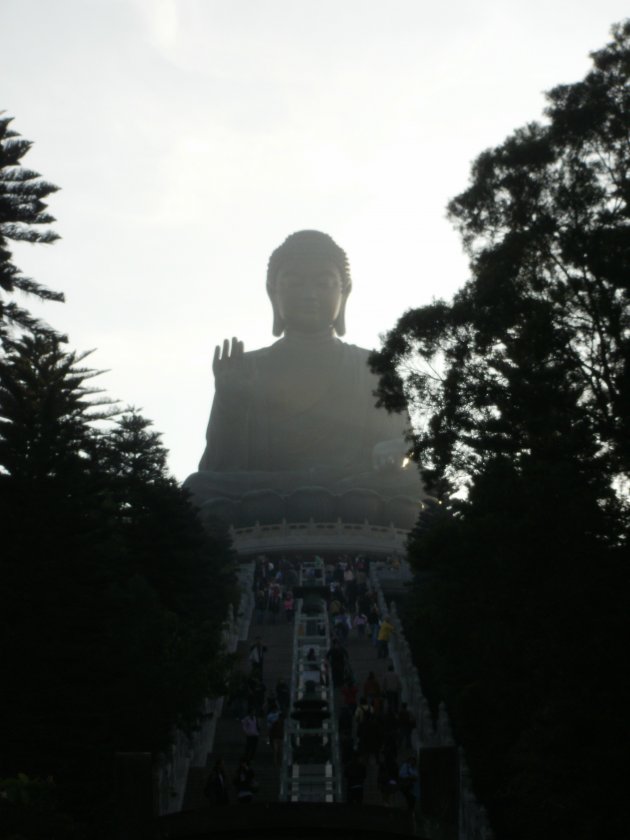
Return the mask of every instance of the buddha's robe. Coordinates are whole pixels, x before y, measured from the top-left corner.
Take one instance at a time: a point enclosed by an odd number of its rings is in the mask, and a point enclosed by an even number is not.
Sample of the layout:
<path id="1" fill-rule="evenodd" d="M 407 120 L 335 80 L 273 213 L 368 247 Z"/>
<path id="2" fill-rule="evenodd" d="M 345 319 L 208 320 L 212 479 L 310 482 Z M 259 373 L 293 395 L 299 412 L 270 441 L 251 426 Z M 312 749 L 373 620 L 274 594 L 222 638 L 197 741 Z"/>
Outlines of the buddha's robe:
<path id="1" fill-rule="evenodd" d="M 353 487 L 372 488 L 393 496 L 397 493 L 420 495 L 420 483 L 416 469 L 378 472 L 373 469 L 373 449 L 378 442 L 404 437 L 408 418 L 375 407 L 377 378 L 367 366 L 368 350 L 347 344 L 334 337 L 318 340 L 284 337 L 269 347 L 244 354 L 230 375 L 218 382 L 207 432 L 207 444 L 197 472 L 185 484 L 199 501 L 219 495 L 236 498 L 249 490 L 266 489 L 289 492 L 306 485 L 320 485 L 338 493 Z"/>

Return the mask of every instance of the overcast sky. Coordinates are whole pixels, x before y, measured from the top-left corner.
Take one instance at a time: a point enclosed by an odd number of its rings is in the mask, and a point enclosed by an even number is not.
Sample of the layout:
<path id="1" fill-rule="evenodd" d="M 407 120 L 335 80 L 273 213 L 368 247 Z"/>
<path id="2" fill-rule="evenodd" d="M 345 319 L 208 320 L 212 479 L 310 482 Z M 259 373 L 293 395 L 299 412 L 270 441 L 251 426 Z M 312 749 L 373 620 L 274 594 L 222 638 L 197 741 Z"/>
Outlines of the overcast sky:
<path id="1" fill-rule="evenodd" d="M 271 252 L 292 231 L 313 227 L 331 234 L 349 255 L 354 287 L 348 304 L 346 341 L 372 348 L 405 310 L 452 294 L 467 278 L 467 264 L 457 235 L 445 217 L 446 202 L 467 187 L 471 160 L 522 124 L 541 118 L 545 89 L 582 78 L 591 65 L 588 53 L 608 42 L 610 26 L 628 14 L 627 0 L 487 0 L 434 3 L 427 0 L 0 0 L 0 108 L 15 118 L 13 127 L 36 144 L 23 161 L 62 188 L 48 202 L 62 239 L 51 246 L 15 246 L 16 262 L 27 274 L 66 295 L 67 303 L 34 307 L 79 350 L 96 348 L 91 366 L 110 370 L 100 381 L 112 397 L 141 408 L 163 434 L 173 472 L 180 481 L 197 468 L 213 393 L 212 349 L 223 337 L 237 335 L 249 350 L 271 343 L 271 311 L 265 291 L 266 263 Z"/>

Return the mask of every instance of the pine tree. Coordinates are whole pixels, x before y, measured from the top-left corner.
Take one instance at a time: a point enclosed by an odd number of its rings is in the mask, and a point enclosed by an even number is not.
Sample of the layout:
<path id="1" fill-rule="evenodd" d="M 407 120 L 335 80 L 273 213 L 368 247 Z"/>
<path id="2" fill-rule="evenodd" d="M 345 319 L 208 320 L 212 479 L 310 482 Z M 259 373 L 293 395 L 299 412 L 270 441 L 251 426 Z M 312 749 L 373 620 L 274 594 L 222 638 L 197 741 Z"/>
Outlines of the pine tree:
<path id="1" fill-rule="evenodd" d="M 0 365 L 0 469 L 16 481 L 22 481 L 32 486 L 47 479 L 60 478 L 65 470 L 83 470 L 83 463 L 95 445 L 91 425 L 110 416 L 110 399 L 96 397 L 102 392 L 86 384 L 100 372 L 83 367 L 83 362 L 91 353 L 78 354 L 65 348 L 65 340 L 50 331 L 5 340 L 6 354 Z"/>
<path id="2" fill-rule="evenodd" d="M 57 336 L 40 333 L 9 342 L 9 351 L 0 361 L 0 502 L 3 512 L 2 550 L 0 554 L 0 625 L 4 689 L 0 697 L 0 776 L 54 777 L 62 808 L 90 828 L 90 837 L 107 832 L 113 806 L 113 764 L 116 751 L 140 750 L 156 753 L 169 747 L 175 725 L 194 729 L 205 697 L 220 689 L 229 663 L 221 650 L 221 630 L 228 602 L 234 597 L 228 536 L 207 537 L 185 493 L 166 472 L 166 453 L 149 422 L 133 411 L 120 416 L 113 427 L 102 424 L 114 409 L 89 383 L 95 374 L 81 365 L 86 355 L 67 351 Z"/>
<path id="3" fill-rule="evenodd" d="M 55 220 L 47 211 L 44 199 L 58 188 L 41 178 L 37 172 L 23 167 L 20 162 L 32 144 L 9 127 L 12 119 L 0 114 L 0 343 L 13 329 L 32 331 L 43 327 L 42 322 L 13 300 L 8 300 L 7 296 L 17 291 L 44 300 L 63 301 L 63 294 L 52 291 L 22 274 L 13 262 L 8 240 L 38 243 L 52 243 L 59 236 L 47 227 Z"/>

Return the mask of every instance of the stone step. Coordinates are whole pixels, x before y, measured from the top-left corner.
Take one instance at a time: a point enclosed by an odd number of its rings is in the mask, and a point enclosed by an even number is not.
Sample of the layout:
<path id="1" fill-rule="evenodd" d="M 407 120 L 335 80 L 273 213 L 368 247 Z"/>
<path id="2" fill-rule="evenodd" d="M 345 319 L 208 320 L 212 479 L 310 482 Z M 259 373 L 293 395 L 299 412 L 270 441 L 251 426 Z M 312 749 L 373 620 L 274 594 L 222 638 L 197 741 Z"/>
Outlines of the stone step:
<path id="1" fill-rule="evenodd" d="M 247 674 L 250 669 L 248 658 L 249 650 L 258 635 L 267 647 L 263 671 L 263 680 L 266 686 L 268 695 L 274 692 L 278 677 L 284 677 L 290 684 L 293 653 L 293 626 L 283 620 L 273 624 L 251 624 L 247 641 L 240 642 L 237 650 L 240 660 L 239 667 Z M 226 713 L 218 720 L 212 753 L 207 756 L 206 767 L 190 769 L 184 803 L 184 809 L 196 809 L 208 804 L 203 794 L 203 785 L 218 755 L 224 759 L 230 783 L 236 772 L 245 744 L 245 737 L 242 732 L 240 721 Z M 369 672 L 373 670 L 380 681 L 386 672 L 389 660 L 377 658 L 376 648 L 368 638 L 360 638 L 353 630 L 346 644 L 352 669 L 360 694 Z M 263 802 L 278 801 L 280 777 L 280 769 L 273 766 L 272 751 L 266 740 L 266 733 L 263 729 L 252 766 L 259 786 L 254 801 Z M 372 758 L 367 770 L 364 800 L 365 804 L 384 804 L 377 785 L 377 767 Z M 390 800 L 390 807 L 404 807 L 403 797 L 398 794 Z M 342 697 L 337 692 L 335 699 L 337 711 Z M 233 786 L 230 793 L 234 801 L 235 795 Z"/>

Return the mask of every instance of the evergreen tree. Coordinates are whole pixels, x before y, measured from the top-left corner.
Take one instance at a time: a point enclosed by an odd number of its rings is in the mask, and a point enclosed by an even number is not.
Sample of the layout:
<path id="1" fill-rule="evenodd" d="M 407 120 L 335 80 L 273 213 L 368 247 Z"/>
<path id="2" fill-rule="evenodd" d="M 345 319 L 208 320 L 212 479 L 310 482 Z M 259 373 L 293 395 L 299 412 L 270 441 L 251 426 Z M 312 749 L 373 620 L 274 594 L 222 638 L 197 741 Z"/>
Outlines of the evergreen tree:
<path id="1" fill-rule="evenodd" d="M 61 478 L 64 470 L 81 471 L 95 444 L 90 425 L 111 415 L 105 407 L 112 403 L 106 398 L 96 399 L 100 392 L 86 383 L 99 373 L 81 366 L 89 353 L 77 354 L 66 349 L 64 339 L 51 332 L 38 332 L 13 340 L 7 339 L 5 343 L 6 355 L 0 368 L 0 470 L 15 481 L 20 481 L 30 486 L 46 479 Z"/>
<path id="2" fill-rule="evenodd" d="M 0 822 L 12 835 L 31 839 L 112 836 L 114 760 L 117 751 L 139 750 L 157 753 L 170 747 L 175 726 L 194 729 L 205 697 L 222 689 L 230 662 L 222 650 L 221 634 L 228 604 L 236 598 L 229 537 L 226 532 L 205 533 L 186 494 L 166 472 L 166 453 L 150 423 L 132 409 L 122 415 L 90 382 L 98 374 L 83 365 L 88 354 L 68 350 L 63 339 L 6 296 L 16 290 L 46 300 L 64 299 L 22 275 L 13 263 L 7 241 L 52 242 L 58 236 L 45 227 L 53 221 L 42 199 L 57 189 L 19 163 L 31 144 L 9 129 L 10 119 L 0 117 L 0 341 L 4 351 L 0 356 L 0 507 L 4 521 L 0 539 L 0 623 L 3 690 L 0 694 Z"/>
<path id="3" fill-rule="evenodd" d="M 107 618 L 103 595 L 113 583 L 116 567 L 108 565 L 107 522 L 92 462 L 95 436 L 89 420 L 103 416 L 100 405 L 92 406 L 87 383 L 95 373 L 81 367 L 83 356 L 66 352 L 59 337 L 47 332 L 8 342 L 8 352 L 0 361 L 0 502 L 3 512 L 0 607 L 3 671 L 7 679 L 2 696 L 2 774 L 10 777 L 21 771 L 31 776 L 56 777 L 66 792 L 73 783 L 80 790 L 78 779 L 95 778 L 95 743 L 104 740 L 104 718 L 99 716 L 103 658 L 107 658 Z M 84 799 L 93 806 L 93 795 Z"/>
<path id="4" fill-rule="evenodd" d="M 31 331 L 42 328 L 41 322 L 13 300 L 7 300 L 6 296 L 16 291 L 44 300 L 63 301 L 63 294 L 52 291 L 22 274 L 12 261 L 8 240 L 38 243 L 51 243 L 59 236 L 48 228 L 39 229 L 55 221 L 46 209 L 45 197 L 58 190 L 55 186 L 41 178 L 37 172 L 23 167 L 20 162 L 32 144 L 9 127 L 12 120 L 0 113 L 0 344 L 12 328 Z"/>
<path id="5" fill-rule="evenodd" d="M 204 529 L 185 492 L 166 471 L 166 451 L 161 443 L 159 434 L 151 430 L 152 423 L 131 408 L 118 419 L 113 429 L 100 442 L 99 460 L 107 475 L 109 499 L 116 513 L 116 529 L 127 556 L 126 572 L 148 582 L 173 622 L 175 638 L 171 647 L 172 659 L 162 692 L 163 703 L 171 702 L 171 719 L 188 728 L 195 722 L 202 698 L 221 689 L 228 661 L 218 655 L 221 643 L 220 638 L 227 604 L 238 599 L 234 575 L 234 557 L 227 531 L 219 529 L 210 533 Z"/>
<path id="6" fill-rule="evenodd" d="M 91 835 L 107 834 L 113 810 L 113 764 L 116 751 L 141 750 L 156 753 L 169 747 L 175 725 L 194 728 L 204 698 L 221 686 L 228 662 L 221 651 L 221 626 L 234 591 L 228 535 L 206 536 L 183 490 L 166 474 L 166 454 L 150 424 L 133 411 L 120 417 L 112 430 L 94 427 L 112 411 L 88 384 L 95 373 L 81 366 L 84 356 L 63 350 L 59 338 L 47 333 L 10 342 L 9 351 L 0 362 L 0 501 L 3 511 L 0 606 L 4 686 L 0 712 L 0 776 L 54 777 L 62 809 L 74 815 Z"/>

